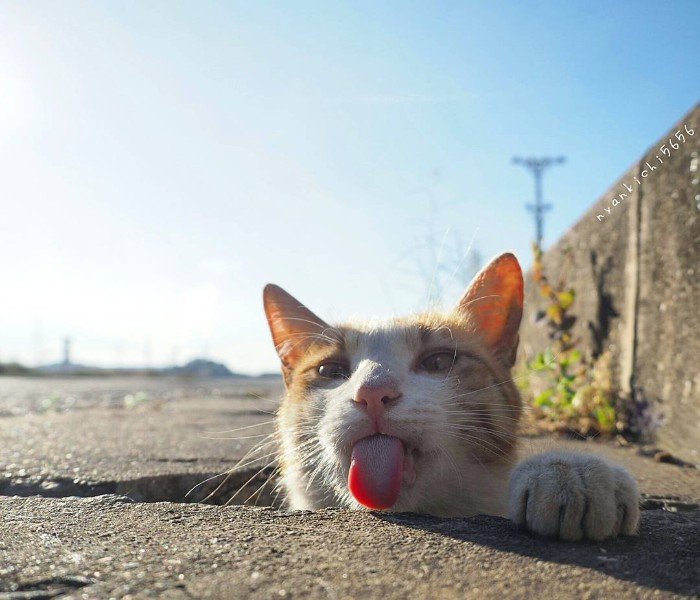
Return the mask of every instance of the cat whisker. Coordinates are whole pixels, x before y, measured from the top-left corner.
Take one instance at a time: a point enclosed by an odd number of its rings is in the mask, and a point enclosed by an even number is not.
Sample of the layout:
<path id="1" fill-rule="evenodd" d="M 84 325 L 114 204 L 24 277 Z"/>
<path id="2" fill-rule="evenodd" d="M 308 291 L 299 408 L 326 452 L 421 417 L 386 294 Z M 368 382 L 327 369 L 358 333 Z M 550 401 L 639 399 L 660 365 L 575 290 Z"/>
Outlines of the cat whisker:
<path id="1" fill-rule="evenodd" d="M 236 428 L 235 429 L 218 431 L 204 431 L 204 433 L 214 435 L 229 433 L 232 433 L 243 430 L 261 426 L 274 424 L 277 420 L 270 420 L 262 422 L 253 424 Z"/>
<path id="2" fill-rule="evenodd" d="M 240 463 L 246 459 L 251 453 L 263 448 L 269 444 L 277 441 L 273 439 L 266 441 L 263 439 L 252 447 L 238 462 L 235 466 L 219 474 L 206 479 L 192 487 L 185 495 L 185 497 L 189 496 L 193 491 L 202 485 L 217 478 L 225 475 L 227 476 L 221 484 L 217 487 L 215 491 L 208 495 L 205 499 L 207 499 L 217 492 L 220 488 L 228 479 L 233 472 L 240 467 Z M 266 438 L 271 438 L 276 434 L 272 433 L 264 437 Z"/>
<path id="3" fill-rule="evenodd" d="M 490 454 L 497 456 L 510 464 L 514 464 L 514 458 L 505 452 L 494 443 L 492 443 L 487 440 L 473 436 L 464 435 L 460 436 L 452 434 L 447 434 L 451 437 L 465 441 L 478 446 L 484 451 Z"/>
<path id="4" fill-rule="evenodd" d="M 262 493 L 265 488 L 271 481 L 275 480 L 281 469 L 277 465 L 273 470 L 253 494 L 250 495 L 242 504 L 248 504 L 256 495 L 257 497 L 254 502 L 254 506 L 256 506 L 262 495 Z"/>
<path id="5" fill-rule="evenodd" d="M 276 450 L 261 457 L 257 457 L 245 464 L 236 465 L 228 474 L 229 477 L 244 468 L 266 458 L 275 457 L 262 467 L 248 480 L 241 485 L 238 489 L 227 501 L 224 505 L 229 505 L 247 485 L 266 469 L 273 465 L 275 462 L 279 462 L 279 459 L 287 455 L 284 453 L 280 453 Z M 205 500 L 209 499 L 217 494 L 228 479 L 228 476 L 214 491 L 205 498 Z M 278 440 L 272 440 L 275 442 Z M 303 447 L 303 443 L 300 447 Z"/>
<path id="6" fill-rule="evenodd" d="M 225 502 L 224 506 L 229 506 L 232 502 L 240 493 L 243 489 L 253 481 L 265 470 L 276 461 L 273 460 L 262 467 L 252 475 L 249 479 L 244 482 L 232 496 Z"/>
<path id="7" fill-rule="evenodd" d="M 272 456 L 276 454 L 276 450 L 263 456 L 259 456 L 247 462 L 245 462 L 251 454 L 261 450 L 270 444 L 274 444 L 276 440 L 272 439 L 267 442 L 261 443 L 253 447 L 232 468 L 225 472 L 226 476 L 218 486 L 204 498 L 205 502 L 216 495 L 236 472 L 259 461 Z M 196 489 L 200 484 L 199 484 L 192 489 Z"/>
<path id="8" fill-rule="evenodd" d="M 233 441 L 253 439 L 264 437 L 269 437 L 269 434 L 259 434 L 255 435 L 236 437 L 224 437 L 204 436 L 200 436 L 201 439 L 218 440 L 228 440 Z"/>

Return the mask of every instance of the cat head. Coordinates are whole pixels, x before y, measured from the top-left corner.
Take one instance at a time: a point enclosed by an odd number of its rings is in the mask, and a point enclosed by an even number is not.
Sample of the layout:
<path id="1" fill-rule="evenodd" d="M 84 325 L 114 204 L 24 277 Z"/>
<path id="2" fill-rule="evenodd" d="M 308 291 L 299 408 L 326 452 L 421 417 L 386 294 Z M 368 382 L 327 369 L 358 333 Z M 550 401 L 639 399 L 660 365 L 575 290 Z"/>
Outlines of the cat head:
<path id="1" fill-rule="evenodd" d="M 269 284 L 263 292 L 267 319 L 281 363 L 287 392 L 278 414 L 278 430 L 281 440 L 280 460 L 289 501 L 294 508 L 313 508 L 330 505 L 365 506 L 372 508 L 444 514 L 478 511 L 482 505 L 493 506 L 497 478 L 507 471 L 514 449 L 514 439 L 521 408 L 520 397 L 510 375 L 518 343 L 518 332 L 523 306 L 523 279 L 518 261 L 511 253 L 497 257 L 476 276 L 453 311 L 425 313 L 383 321 L 329 325 L 281 288 Z"/>

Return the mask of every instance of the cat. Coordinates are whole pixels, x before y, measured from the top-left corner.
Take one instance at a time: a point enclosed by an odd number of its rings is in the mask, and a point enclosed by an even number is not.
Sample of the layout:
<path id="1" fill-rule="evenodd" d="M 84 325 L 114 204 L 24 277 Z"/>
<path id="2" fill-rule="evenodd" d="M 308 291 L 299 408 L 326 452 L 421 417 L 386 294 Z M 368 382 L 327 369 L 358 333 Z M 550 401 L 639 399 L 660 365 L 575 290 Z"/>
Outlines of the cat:
<path id="1" fill-rule="evenodd" d="M 483 514 L 508 516 L 514 523 L 537 534 L 568 540 L 600 540 L 622 534 L 636 534 L 639 520 L 639 494 L 635 480 L 627 471 L 594 455 L 552 452 L 532 457 L 516 466 L 516 435 L 522 400 L 509 372 L 515 361 L 523 303 L 523 276 L 515 255 L 507 253 L 496 258 L 476 276 L 453 311 L 444 313 L 432 312 L 402 318 L 331 326 L 278 286 L 269 283 L 263 293 L 266 316 L 281 363 L 286 392 L 277 416 L 282 483 L 288 505 L 293 509 L 315 509 L 332 506 L 418 513 L 449 517 Z"/>

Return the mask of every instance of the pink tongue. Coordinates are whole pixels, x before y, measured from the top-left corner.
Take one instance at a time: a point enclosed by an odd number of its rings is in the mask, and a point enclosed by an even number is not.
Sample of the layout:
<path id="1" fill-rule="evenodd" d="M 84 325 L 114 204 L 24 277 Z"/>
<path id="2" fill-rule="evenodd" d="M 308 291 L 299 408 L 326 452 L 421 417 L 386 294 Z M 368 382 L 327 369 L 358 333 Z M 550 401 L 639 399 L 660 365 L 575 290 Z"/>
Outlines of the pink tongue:
<path id="1" fill-rule="evenodd" d="M 384 509 L 392 507 L 395 503 L 400 492 L 404 457 L 403 443 L 397 438 L 380 434 L 376 434 L 362 439 L 356 442 L 353 448 L 348 479 L 348 485 L 351 493 L 359 503 L 371 509 Z"/>

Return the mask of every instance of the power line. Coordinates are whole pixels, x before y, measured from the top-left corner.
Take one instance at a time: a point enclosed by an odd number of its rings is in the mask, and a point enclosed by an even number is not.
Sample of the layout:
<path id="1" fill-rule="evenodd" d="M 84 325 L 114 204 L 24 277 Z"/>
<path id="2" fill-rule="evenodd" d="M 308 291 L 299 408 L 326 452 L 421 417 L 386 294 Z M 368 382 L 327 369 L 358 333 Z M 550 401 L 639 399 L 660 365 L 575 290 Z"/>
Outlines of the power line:
<path id="1" fill-rule="evenodd" d="M 554 157 L 544 157 L 540 158 L 530 157 L 525 158 L 515 157 L 511 160 L 515 164 L 523 166 L 533 173 L 535 184 L 535 203 L 526 205 L 527 210 L 533 212 L 535 216 L 536 236 L 537 245 L 541 246 L 544 233 L 544 213 L 552 208 L 552 204 L 544 204 L 542 197 L 542 180 L 543 172 L 552 165 L 563 164 L 566 160 L 564 156 Z"/>

